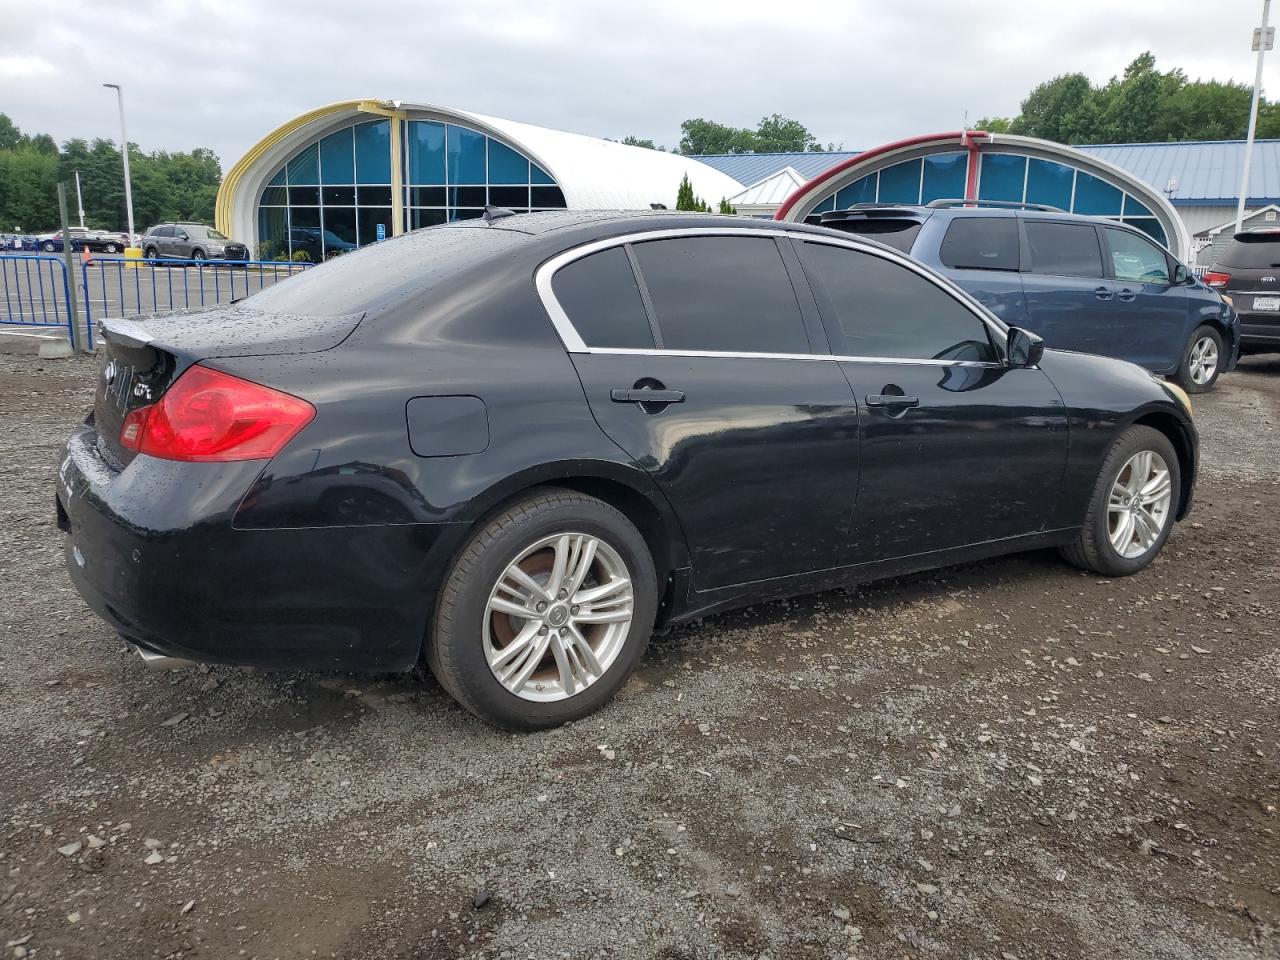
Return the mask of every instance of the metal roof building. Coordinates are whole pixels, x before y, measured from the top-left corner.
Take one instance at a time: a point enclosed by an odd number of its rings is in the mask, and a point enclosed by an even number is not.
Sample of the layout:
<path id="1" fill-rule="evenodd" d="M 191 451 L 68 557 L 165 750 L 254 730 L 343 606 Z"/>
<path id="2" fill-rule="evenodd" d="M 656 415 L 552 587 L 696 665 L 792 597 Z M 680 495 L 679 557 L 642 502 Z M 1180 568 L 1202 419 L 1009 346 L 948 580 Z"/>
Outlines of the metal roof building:
<path id="1" fill-rule="evenodd" d="M 1234 221 L 1244 149 L 1244 141 L 1198 141 L 1194 142 L 1084 145 L 1074 148 L 1124 172 L 1167 197 L 1185 225 L 1187 234 L 1195 237 L 1190 246 L 1191 253 L 1209 242 L 1208 232 Z M 849 151 L 834 153 L 809 152 L 702 156 L 697 158 L 743 183 L 755 184 L 789 167 L 812 180 L 860 155 Z M 1270 204 L 1280 204 L 1280 140 L 1256 140 L 1246 209 L 1256 211 Z"/>
<path id="2" fill-rule="evenodd" d="M 521 210 L 568 208 L 648 209 L 655 202 L 674 208 L 681 180 L 687 174 L 696 194 L 713 203 L 742 191 L 742 183 L 696 159 L 432 104 L 369 99 L 344 101 L 320 107 L 289 121 L 267 134 L 226 173 L 218 194 L 215 213 L 218 230 L 246 243 L 263 260 L 298 256 L 318 260 L 416 228 L 480 216 L 486 203 Z"/>

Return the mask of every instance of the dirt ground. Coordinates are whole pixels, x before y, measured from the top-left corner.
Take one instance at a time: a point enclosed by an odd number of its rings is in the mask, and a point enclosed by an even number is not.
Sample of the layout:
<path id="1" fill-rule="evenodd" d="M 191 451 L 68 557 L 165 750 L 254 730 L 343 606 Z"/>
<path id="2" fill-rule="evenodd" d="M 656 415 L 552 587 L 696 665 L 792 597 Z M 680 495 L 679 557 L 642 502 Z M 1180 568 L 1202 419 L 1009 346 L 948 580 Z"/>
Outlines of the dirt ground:
<path id="1" fill-rule="evenodd" d="M 88 404 L 91 363 L 1 357 L 0 370 L 0 856 L 0 957 L 63 958 L 759 958 L 1280 958 L 1280 358 L 1252 359 L 1196 403 L 1205 454 L 1196 509 L 1152 568 L 1131 579 L 1108 581 L 1070 569 L 1049 553 L 1027 554 L 714 617 L 661 638 L 616 702 L 591 719 L 547 734 L 511 736 L 479 724 L 433 686 L 404 677 L 263 673 L 227 668 L 152 674 L 81 603 L 64 578 L 51 481 L 60 442 Z"/>

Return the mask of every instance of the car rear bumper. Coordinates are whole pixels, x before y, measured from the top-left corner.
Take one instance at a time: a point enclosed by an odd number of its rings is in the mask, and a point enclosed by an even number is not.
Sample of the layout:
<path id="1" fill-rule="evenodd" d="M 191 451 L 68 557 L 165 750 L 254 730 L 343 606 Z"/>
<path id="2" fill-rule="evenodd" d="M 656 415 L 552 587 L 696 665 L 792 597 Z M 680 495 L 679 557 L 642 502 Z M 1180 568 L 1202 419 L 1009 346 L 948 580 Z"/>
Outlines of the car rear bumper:
<path id="1" fill-rule="evenodd" d="M 231 523 L 241 497 L 261 468 L 261 463 L 180 464 L 140 457 L 121 473 L 114 472 L 96 453 L 93 429 L 84 426 L 69 439 L 59 473 L 57 487 L 58 524 L 66 532 L 65 557 L 71 581 L 91 609 L 127 639 L 152 652 L 185 659 L 273 668 L 377 671 L 407 669 L 417 661 L 439 575 L 467 528 L 454 523 L 241 530 Z"/>
<path id="2" fill-rule="evenodd" d="M 1240 338 L 1243 346 L 1270 346 L 1280 349 L 1280 314 L 1240 312 L 1239 316 L 1240 320 Z"/>

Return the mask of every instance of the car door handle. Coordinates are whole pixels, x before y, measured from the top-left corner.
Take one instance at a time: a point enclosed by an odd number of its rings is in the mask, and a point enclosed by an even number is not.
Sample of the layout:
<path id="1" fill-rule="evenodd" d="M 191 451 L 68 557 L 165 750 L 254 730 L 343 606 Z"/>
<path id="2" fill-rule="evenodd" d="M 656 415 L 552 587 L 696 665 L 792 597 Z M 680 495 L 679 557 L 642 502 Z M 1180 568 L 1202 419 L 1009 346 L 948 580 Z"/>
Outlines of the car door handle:
<path id="1" fill-rule="evenodd" d="M 1128 288 L 1122 288 L 1117 295 L 1118 299 L 1124 302 L 1131 302 L 1136 298 L 1136 293 Z"/>
<path id="2" fill-rule="evenodd" d="M 919 405 L 918 397 L 888 394 L 868 395 L 864 399 L 868 407 L 915 407 Z"/>
<path id="3" fill-rule="evenodd" d="M 1112 291 L 1108 287 L 1100 286 L 1094 289 L 1095 297 L 1100 300 L 1111 300 L 1113 295 Z"/>
<path id="4" fill-rule="evenodd" d="M 616 388 L 611 390 L 610 397 L 613 402 L 624 403 L 680 403 L 685 401 L 685 392 L 677 390 L 641 388 L 626 389 Z"/>

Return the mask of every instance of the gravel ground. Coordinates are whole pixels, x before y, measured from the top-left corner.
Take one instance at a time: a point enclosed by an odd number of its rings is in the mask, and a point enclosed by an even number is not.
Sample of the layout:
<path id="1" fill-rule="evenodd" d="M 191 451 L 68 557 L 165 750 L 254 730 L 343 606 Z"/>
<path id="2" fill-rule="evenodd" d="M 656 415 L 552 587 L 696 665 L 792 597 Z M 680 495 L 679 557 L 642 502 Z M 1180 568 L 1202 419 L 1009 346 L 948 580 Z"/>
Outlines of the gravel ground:
<path id="1" fill-rule="evenodd" d="M 495 733 L 456 708 L 438 688 L 406 677 L 260 673 L 228 668 L 150 674 L 77 599 L 63 575 L 51 480 L 60 442 L 89 403 L 90 363 L 0 357 L 4 544 L 0 548 L 0 956 L 51 958 L 533 957 L 738 958 L 1280 958 L 1280 644 L 1280 359 L 1252 359 L 1196 405 L 1206 457 L 1195 511 L 1150 570 L 1113 582 L 1075 572 L 1047 553 L 1022 555 L 719 616 L 663 636 L 615 703 L 593 718 L 545 735 Z"/>

